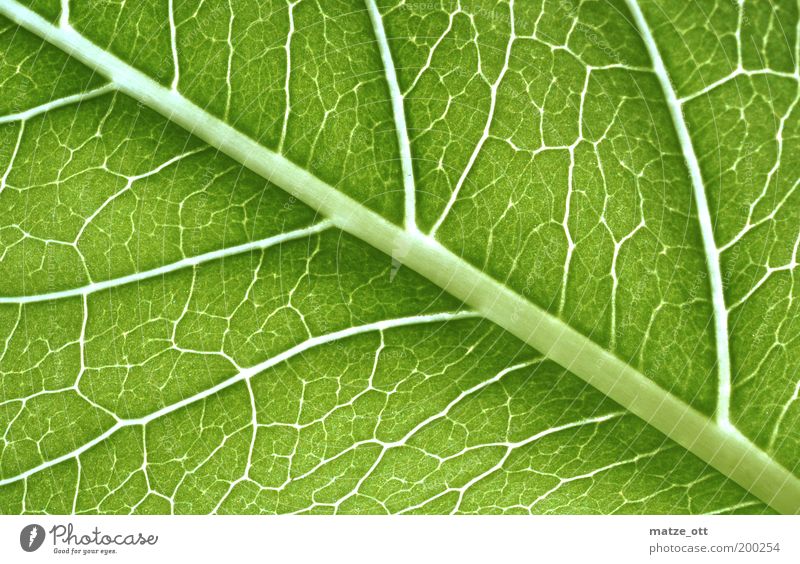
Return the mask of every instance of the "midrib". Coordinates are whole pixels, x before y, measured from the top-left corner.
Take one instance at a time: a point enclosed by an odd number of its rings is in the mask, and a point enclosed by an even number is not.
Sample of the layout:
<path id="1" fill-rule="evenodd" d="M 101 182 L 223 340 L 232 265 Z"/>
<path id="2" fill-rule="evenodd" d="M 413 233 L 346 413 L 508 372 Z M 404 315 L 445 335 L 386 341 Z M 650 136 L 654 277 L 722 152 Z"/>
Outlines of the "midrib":
<path id="1" fill-rule="evenodd" d="M 721 426 L 698 412 L 583 335 L 469 264 L 430 238 L 394 225 L 306 171 L 212 116 L 177 93 L 162 86 L 69 28 L 58 28 L 13 0 L 0 0 L 1 13 L 110 79 L 119 90 L 142 102 L 325 215 L 337 226 L 390 256 L 403 248 L 402 262 L 556 362 L 560 364 L 782 513 L 800 513 L 800 480 L 735 430 Z"/>

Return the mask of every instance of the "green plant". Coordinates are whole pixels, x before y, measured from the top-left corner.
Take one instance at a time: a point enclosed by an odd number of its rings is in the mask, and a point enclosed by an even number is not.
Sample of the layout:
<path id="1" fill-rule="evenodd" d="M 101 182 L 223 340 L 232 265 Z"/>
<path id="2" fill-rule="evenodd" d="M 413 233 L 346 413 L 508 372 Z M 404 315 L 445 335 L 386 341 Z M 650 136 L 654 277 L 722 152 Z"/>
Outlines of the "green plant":
<path id="1" fill-rule="evenodd" d="M 0 389 L 0 509 L 4 512 L 322 512 L 607 513 L 796 512 L 800 510 L 798 372 L 798 163 L 798 16 L 796 3 L 603 1 L 266 2 L 0 0 Z"/>

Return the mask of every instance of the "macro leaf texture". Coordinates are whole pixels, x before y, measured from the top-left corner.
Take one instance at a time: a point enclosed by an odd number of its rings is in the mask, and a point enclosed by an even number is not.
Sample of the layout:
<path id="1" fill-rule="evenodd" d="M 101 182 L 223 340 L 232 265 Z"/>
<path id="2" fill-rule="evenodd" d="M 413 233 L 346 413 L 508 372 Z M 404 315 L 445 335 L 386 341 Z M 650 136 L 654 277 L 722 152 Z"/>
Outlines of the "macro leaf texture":
<path id="1" fill-rule="evenodd" d="M 800 237 L 800 23 L 797 0 L 505 0 L 139 0 L 0 0 L 0 493 L 1 513 L 507 513 L 800 513 L 800 282 L 796 283 Z"/>

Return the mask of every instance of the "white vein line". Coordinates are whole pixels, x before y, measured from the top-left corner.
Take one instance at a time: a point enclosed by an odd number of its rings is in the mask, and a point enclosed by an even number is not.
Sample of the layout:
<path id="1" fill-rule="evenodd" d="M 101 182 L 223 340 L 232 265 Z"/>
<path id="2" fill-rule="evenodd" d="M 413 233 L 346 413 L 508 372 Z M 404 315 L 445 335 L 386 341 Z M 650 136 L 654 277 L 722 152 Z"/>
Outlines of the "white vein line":
<path id="1" fill-rule="evenodd" d="M 740 509 L 760 504 L 756 501 L 745 501 L 729 506 L 717 509 L 713 511 L 708 512 L 707 515 L 720 515 Z"/>
<path id="2" fill-rule="evenodd" d="M 430 69 L 435 52 L 437 51 L 440 45 L 451 31 L 453 26 L 454 18 L 456 14 L 462 13 L 459 5 L 456 11 L 449 13 L 449 21 L 447 26 L 440 36 L 436 40 L 429 50 L 426 61 L 421 67 L 409 88 L 406 90 L 406 94 L 412 92 L 416 87 L 418 83 L 426 72 Z"/>
<path id="3" fill-rule="evenodd" d="M 121 428 L 133 426 L 143 426 L 154 420 L 211 396 L 240 382 L 245 381 L 266 370 L 290 359 L 308 350 L 322 345 L 362 334 L 407 326 L 438 323 L 468 319 L 481 319 L 481 315 L 475 312 L 465 310 L 382 320 L 310 338 L 254 366 L 242 369 L 235 375 L 211 387 L 141 418 L 120 419 L 110 428 L 90 441 L 70 452 L 40 464 L 17 475 L 0 480 L 0 486 L 15 482 L 80 455 L 107 439 Z"/>
<path id="4" fill-rule="evenodd" d="M 477 392 L 499 381 L 510 373 L 542 363 L 542 358 L 535 358 L 528 361 L 516 364 L 503 369 L 489 379 L 484 380 L 472 387 L 462 392 L 437 413 L 430 416 L 417 424 L 400 439 L 396 441 L 383 444 L 388 448 L 401 446 L 407 444 L 412 437 L 435 421 L 447 417 L 449 413 L 467 397 L 473 395 Z"/>
<path id="5" fill-rule="evenodd" d="M 358 494 L 363 484 L 373 473 L 390 449 L 405 445 L 416 434 L 436 421 L 446 417 L 454 407 L 461 403 L 465 398 L 497 382 L 511 372 L 535 365 L 543 361 L 540 357 L 526 362 L 521 363 L 505 368 L 494 376 L 462 392 L 440 411 L 431 415 L 420 422 L 399 439 L 391 442 L 374 441 L 382 446 L 382 451 L 368 470 L 364 473 L 350 492 L 337 500 L 334 505 L 337 509 L 349 499 Z M 377 367 L 378 355 L 376 354 L 373 370 Z M 325 416 L 330 416 L 330 412 Z M 349 403 L 353 404 L 351 399 Z"/>
<path id="6" fill-rule="evenodd" d="M 800 381 L 799 379 L 795 385 L 793 393 L 787 402 L 783 405 L 779 416 L 776 421 L 768 443 L 768 448 L 773 451 L 776 441 L 780 433 L 780 430 L 788 413 L 791 406 L 800 399 Z"/>
<path id="7" fill-rule="evenodd" d="M 73 245 L 77 245 L 79 240 L 83 237 L 84 232 L 95 219 L 99 215 L 119 198 L 131 189 L 135 182 L 155 175 L 176 163 L 204 151 L 205 147 L 201 147 L 182 154 L 176 155 L 149 171 L 133 176 L 129 176 L 125 185 L 115 193 L 109 197 L 90 214 L 86 217 L 72 242 Z"/>
<path id="8" fill-rule="evenodd" d="M 347 328 L 330 333 L 310 338 L 254 366 L 242 369 L 234 376 L 216 385 L 152 413 L 142 418 L 121 420 L 128 425 L 142 425 L 215 394 L 238 382 L 248 379 L 268 369 L 292 358 L 312 348 L 358 335 L 374 332 L 415 325 L 438 323 L 467 319 L 481 319 L 480 314 L 467 310 L 455 312 L 448 312 L 389 319 Z"/>
<path id="9" fill-rule="evenodd" d="M 287 133 L 288 123 L 291 110 L 291 93 L 290 88 L 291 66 L 291 46 L 292 38 L 295 32 L 294 15 L 294 8 L 296 3 L 290 1 L 288 5 L 288 15 L 289 27 L 286 40 L 284 47 L 286 60 L 284 85 L 285 95 L 285 107 L 280 138 L 278 145 L 277 152 L 282 153 Z"/>
<path id="10" fill-rule="evenodd" d="M 398 248 L 404 249 L 403 263 L 579 377 L 782 513 L 800 513 L 800 479 L 736 430 L 716 423 L 658 385 L 639 371 L 570 326 L 467 262 L 428 236 L 401 229 L 299 166 L 264 146 L 96 45 L 73 30 L 60 29 L 14 0 L 0 0 L 0 13 L 44 39 L 115 83 L 119 89 L 197 136 L 329 218 L 339 228 L 390 256 Z"/>
<path id="11" fill-rule="evenodd" d="M 451 514 L 457 513 L 460 509 L 465 493 L 473 486 L 499 470 L 505 465 L 508 459 L 515 450 L 535 442 L 547 436 L 568 430 L 588 425 L 597 425 L 622 416 L 625 414 L 614 412 L 567 423 L 541 431 L 522 440 L 512 443 L 500 443 L 500 446 L 505 446 L 507 450 L 498 462 L 490 468 L 471 479 L 464 485 L 450 491 L 459 491 L 459 498 L 452 511 Z"/>
<path id="12" fill-rule="evenodd" d="M 509 68 L 511 52 L 515 38 L 514 0 L 509 1 L 510 31 L 511 35 L 507 43 L 503 66 L 496 79 L 490 86 L 490 105 L 483 132 L 452 192 L 445 208 L 430 231 L 430 235 L 433 237 L 446 219 L 457 199 L 465 181 L 472 169 L 476 160 L 489 136 L 496 106 L 498 89 Z"/>
<path id="13" fill-rule="evenodd" d="M 92 293 L 141 281 L 211 261 L 247 252 L 253 250 L 264 249 L 287 242 L 303 238 L 323 231 L 334 226 L 330 220 L 324 220 L 309 227 L 246 243 L 182 259 L 178 261 L 152 269 L 104 281 L 91 283 L 82 287 L 72 288 L 54 292 L 25 296 L 0 297 L 0 304 L 27 304 L 87 295 Z"/>
<path id="14" fill-rule="evenodd" d="M 737 5 L 737 25 L 735 33 L 737 52 L 737 67 L 740 68 L 743 66 L 742 43 L 742 35 L 744 11 L 744 0 L 735 0 Z"/>
<path id="15" fill-rule="evenodd" d="M 228 50 L 226 77 L 226 83 L 227 91 L 225 111 L 224 115 L 225 119 L 228 119 L 230 112 L 233 91 L 232 80 L 232 74 L 234 47 L 232 42 L 233 26 L 235 17 L 232 0 L 228 0 L 228 4 L 230 16 L 228 23 L 227 39 L 226 39 Z"/>
<path id="16" fill-rule="evenodd" d="M 20 112 L 0 116 L 0 124 L 23 121 L 27 120 L 52 110 L 89 100 L 113 91 L 115 89 L 113 84 L 107 84 L 100 87 L 84 92 L 75 94 L 52 100 L 48 102 L 28 109 Z"/>
<path id="17" fill-rule="evenodd" d="M 539 496 L 531 503 L 527 507 L 529 512 L 533 514 L 533 508 L 565 486 L 573 482 L 592 478 L 601 473 L 626 465 L 635 464 L 641 460 L 654 457 L 665 450 L 661 446 L 659 448 L 624 459 L 598 467 L 590 471 L 564 478 L 559 478 L 559 482 L 554 486 Z"/>
<path id="18" fill-rule="evenodd" d="M 567 192 L 565 200 L 564 214 L 561 223 L 567 244 L 566 254 L 565 256 L 559 300 L 558 315 L 563 315 L 570 276 L 570 272 L 572 259 L 576 245 L 570 229 L 570 217 L 573 194 L 575 193 L 574 186 L 575 151 L 574 147 L 569 147 L 569 153 L 570 161 L 568 170 L 567 187 Z"/>
<path id="19" fill-rule="evenodd" d="M 638 27 L 653 64 L 654 70 L 665 96 L 672 120 L 690 173 L 700 229 L 707 263 L 714 315 L 718 373 L 718 391 L 716 417 L 718 424 L 724 427 L 730 427 L 730 405 L 731 383 L 728 326 L 728 312 L 725 302 L 718 247 L 714 239 L 712 220 L 699 164 L 684 117 L 681 104 L 672 85 L 657 45 L 637 0 L 626 0 Z"/>
<path id="20" fill-rule="evenodd" d="M 174 74 L 171 84 L 171 89 L 177 91 L 179 83 L 180 75 L 179 61 L 177 49 L 177 31 L 174 14 L 174 0 L 168 0 L 168 14 L 170 33 L 170 43 L 173 62 Z"/>
<path id="21" fill-rule="evenodd" d="M 70 26 L 69 21 L 70 13 L 70 9 L 69 0 L 61 0 L 61 10 L 59 20 L 59 24 L 62 28 L 66 28 Z"/>
<path id="22" fill-rule="evenodd" d="M 25 130 L 25 121 L 21 121 L 16 142 L 8 163 L 7 167 L 2 177 L 0 177 L 0 194 L 4 191 L 7 185 L 8 178 L 13 168 L 21 145 Z"/>
<path id="23" fill-rule="evenodd" d="M 374 0 L 365 0 L 383 64 L 390 94 L 395 125 L 399 148 L 405 198 L 405 228 L 410 231 L 416 231 L 416 192 L 409 136 L 406 121 L 404 105 L 404 97 L 400 89 L 396 71 L 381 15 Z"/>
<path id="24" fill-rule="evenodd" d="M 792 102 L 786 112 L 781 118 L 775 140 L 777 144 L 777 153 L 772 167 L 763 183 L 761 193 L 749 205 L 747 220 L 741 230 L 726 243 L 720 246 L 720 253 L 723 253 L 736 244 L 752 230 L 769 221 L 773 221 L 785 204 L 793 196 L 794 192 L 800 184 L 800 178 L 787 190 L 781 199 L 774 206 L 769 214 L 753 222 L 753 218 L 756 209 L 767 194 L 774 178 L 781 169 L 785 144 L 783 137 L 786 123 L 793 113 L 800 99 L 800 91 L 797 96 Z"/>
<path id="25" fill-rule="evenodd" d="M 757 76 L 773 76 L 790 79 L 795 81 L 800 80 L 800 74 L 797 70 L 793 73 L 789 73 L 767 69 L 747 70 L 741 67 L 737 67 L 732 73 L 704 86 L 703 88 L 685 96 L 679 99 L 681 105 L 709 93 L 719 87 L 735 79 L 740 76 L 752 77 Z"/>

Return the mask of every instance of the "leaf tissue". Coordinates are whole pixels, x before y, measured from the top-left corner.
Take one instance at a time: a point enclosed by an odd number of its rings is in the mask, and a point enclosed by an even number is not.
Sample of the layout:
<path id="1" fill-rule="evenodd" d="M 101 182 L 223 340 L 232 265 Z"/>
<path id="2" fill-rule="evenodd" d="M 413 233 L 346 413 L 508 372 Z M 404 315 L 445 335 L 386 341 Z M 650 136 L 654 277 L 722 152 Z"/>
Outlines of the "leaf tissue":
<path id="1" fill-rule="evenodd" d="M 0 0 L 0 492 L 0 513 L 23 513 L 800 513 L 800 80 L 800 20 L 796 1 L 540 0 Z"/>

